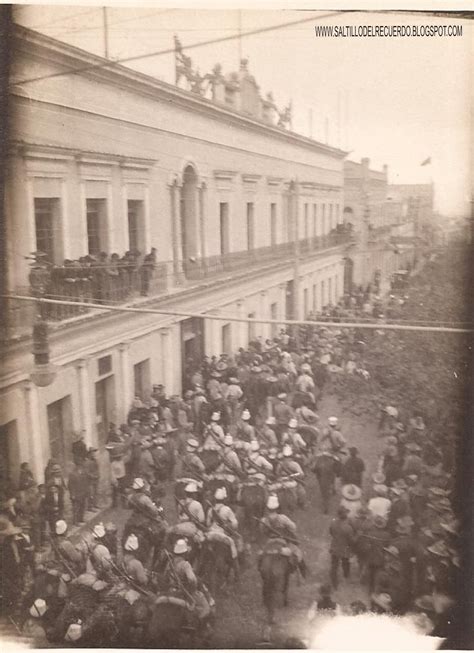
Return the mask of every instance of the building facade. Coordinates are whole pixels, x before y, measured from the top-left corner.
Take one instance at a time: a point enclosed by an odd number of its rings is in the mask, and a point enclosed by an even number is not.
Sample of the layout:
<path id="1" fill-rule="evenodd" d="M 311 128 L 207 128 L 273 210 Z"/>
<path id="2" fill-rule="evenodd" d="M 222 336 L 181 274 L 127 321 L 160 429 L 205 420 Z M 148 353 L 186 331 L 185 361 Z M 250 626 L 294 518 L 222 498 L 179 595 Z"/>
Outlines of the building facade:
<path id="1" fill-rule="evenodd" d="M 390 200 L 388 180 L 388 167 L 384 164 L 382 172 L 370 169 L 370 159 L 363 157 L 360 162 L 344 161 L 344 220 L 352 225 L 357 244 L 351 258 L 353 263 L 352 278 L 346 277 L 346 288 L 351 282 L 357 285 L 379 284 L 383 292 L 388 290 L 392 273 L 413 264 L 415 256 L 415 225 L 413 214 L 404 215 L 397 209 L 397 205 Z"/>
<path id="2" fill-rule="evenodd" d="M 9 328 L 0 380 L 0 442 L 8 473 L 15 480 L 20 462 L 29 460 L 39 481 L 49 457 L 58 458 L 68 470 L 73 432 L 83 431 L 87 444 L 99 447 L 101 457 L 110 422 L 124 423 L 134 394 L 147 398 L 153 383 L 164 383 L 168 395 L 181 392 L 187 365 L 203 356 L 235 351 L 257 335 L 267 338 L 276 333 L 281 320 L 301 317 L 339 299 L 343 292 L 345 261 L 351 240 L 343 227 L 343 152 L 290 132 L 287 117 L 274 120 L 265 102 L 254 115 L 245 95 L 247 72 L 245 63 L 240 78 L 233 76 L 233 103 L 170 85 L 24 28 L 17 28 L 13 38 L 11 137 L 6 199 L 9 292 L 70 301 L 70 306 L 43 305 L 40 318 L 49 324 L 50 359 L 55 368 L 54 379 L 42 388 L 34 382 L 31 333 L 39 308 L 31 302 L 10 301 Z M 85 307 L 84 303 L 158 309 L 162 314 L 109 311 Z M 272 320 L 276 323 L 237 322 L 231 318 Z M 40 252 L 41 267 L 31 260 L 31 252 Z"/>

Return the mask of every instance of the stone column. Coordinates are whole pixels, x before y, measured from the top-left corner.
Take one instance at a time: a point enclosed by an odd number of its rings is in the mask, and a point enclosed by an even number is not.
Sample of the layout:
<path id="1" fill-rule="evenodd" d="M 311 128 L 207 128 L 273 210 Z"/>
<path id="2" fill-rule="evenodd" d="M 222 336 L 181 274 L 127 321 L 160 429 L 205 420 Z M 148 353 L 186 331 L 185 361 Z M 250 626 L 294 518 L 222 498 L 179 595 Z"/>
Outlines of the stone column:
<path id="1" fill-rule="evenodd" d="M 26 381 L 23 387 L 25 399 L 25 419 L 29 435 L 29 440 L 28 444 L 29 450 L 29 458 L 34 476 L 40 483 L 44 477 L 44 470 L 46 462 L 47 453 L 44 449 L 44 441 L 41 430 L 41 419 L 39 407 L 38 388 L 30 381 Z"/>
<path id="2" fill-rule="evenodd" d="M 129 355 L 130 342 L 123 342 L 118 345 L 119 356 L 120 360 L 119 366 L 120 392 L 121 393 L 117 418 L 119 422 L 126 421 L 126 418 L 133 399 L 132 395 L 133 391 L 131 379 L 131 373 Z"/>
<path id="3" fill-rule="evenodd" d="M 93 431 L 91 412 L 91 403 L 89 379 L 88 360 L 87 358 L 76 361 L 75 367 L 78 379 L 79 397 L 80 427 L 84 434 L 84 440 L 88 446 L 92 446 L 96 445 L 96 435 Z"/>
<path id="4" fill-rule="evenodd" d="M 198 208 L 199 230 L 199 235 L 200 245 L 198 249 L 199 254 L 202 260 L 202 266 L 205 267 L 207 254 L 206 241 L 206 228 L 205 230 L 206 222 L 205 208 L 206 192 L 206 184 L 202 183 L 198 188 Z"/>
<path id="5" fill-rule="evenodd" d="M 181 283 L 183 279 L 182 240 L 181 227 L 180 202 L 180 186 L 176 180 L 171 184 L 169 185 L 171 212 L 171 229 L 173 256 L 173 270 L 175 278 L 175 283 Z"/>
<path id="6" fill-rule="evenodd" d="M 248 343 L 247 340 L 247 336 L 248 328 L 246 323 L 242 322 L 235 323 L 236 329 L 236 341 L 234 347 L 235 350 L 241 347 L 247 347 Z M 241 318 L 245 317 L 243 309 L 244 309 L 244 299 L 239 299 L 236 304 L 237 308 L 237 317 Z"/>

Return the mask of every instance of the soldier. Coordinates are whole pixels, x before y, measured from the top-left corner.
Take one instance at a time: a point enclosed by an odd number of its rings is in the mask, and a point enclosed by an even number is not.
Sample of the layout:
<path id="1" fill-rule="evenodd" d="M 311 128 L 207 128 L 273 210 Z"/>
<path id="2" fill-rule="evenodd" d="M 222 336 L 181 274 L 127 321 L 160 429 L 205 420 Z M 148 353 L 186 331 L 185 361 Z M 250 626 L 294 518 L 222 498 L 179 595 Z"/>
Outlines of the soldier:
<path id="1" fill-rule="evenodd" d="M 57 559 L 65 568 L 65 572 L 70 573 L 72 570 L 76 575 L 80 575 L 86 571 L 86 565 L 87 555 L 86 550 L 82 547 L 73 545 L 67 536 L 68 526 L 65 520 L 58 520 L 55 525 L 55 535 L 57 536 L 52 538 L 53 551 Z"/>
<path id="2" fill-rule="evenodd" d="M 128 501 L 131 508 L 143 516 L 153 520 L 162 522 L 163 518 L 163 510 L 154 503 L 150 496 L 149 486 L 146 486 L 144 479 L 138 477 L 133 480 L 132 487 L 133 492 L 129 497 Z"/>
<path id="3" fill-rule="evenodd" d="M 290 406 L 286 402 L 287 394 L 283 392 L 277 396 L 278 401 L 275 405 L 273 410 L 276 422 L 275 427 L 276 427 L 275 431 L 277 436 L 280 440 L 283 433 L 287 428 L 290 420 L 293 416 L 293 411 Z"/>
<path id="4" fill-rule="evenodd" d="M 283 514 L 278 514 L 279 504 L 277 495 L 269 495 L 266 506 L 267 513 L 261 521 L 261 532 L 270 538 L 280 538 L 285 540 L 292 552 L 292 557 L 302 576 L 306 577 L 307 571 L 307 567 L 297 540 L 296 525 L 290 518 Z"/>
<path id="5" fill-rule="evenodd" d="M 187 599 L 191 598 L 194 602 L 196 615 L 201 622 L 206 622 L 211 613 L 211 608 L 215 602 L 209 596 L 203 585 L 200 584 L 190 563 L 186 558 L 189 551 L 188 545 L 184 539 L 179 539 L 175 544 L 172 555 L 169 560 L 165 570 L 165 576 L 170 587 L 176 591 L 184 595 Z"/>
<path id="6" fill-rule="evenodd" d="M 291 418 L 289 421 L 287 430 L 282 433 L 281 440 L 282 445 L 288 444 L 295 452 L 300 453 L 304 453 L 307 447 L 306 443 L 298 431 L 298 423 L 295 418 Z"/>
<path id="7" fill-rule="evenodd" d="M 72 450 L 73 459 L 75 465 L 82 465 L 86 459 L 87 455 L 87 447 L 84 441 L 84 432 L 82 431 L 79 433 L 75 433 L 73 437 Z"/>
<path id="8" fill-rule="evenodd" d="M 224 439 L 224 448 L 221 453 L 221 459 L 222 461 L 217 471 L 221 473 L 229 473 L 238 475 L 242 472 L 242 468 L 239 456 L 237 454 L 233 449 L 234 442 L 231 435 L 227 434 Z"/>
<path id="9" fill-rule="evenodd" d="M 304 475 L 303 469 L 298 462 L 292 459 L 293 453 L 292 447 L 288 445 L 284 445 L 283 450 L 283 458 L 277 468 L 277 477 L 285 476 L 292 477 L 297 484 L 296 487 L 296 496 L 298 504 L 301 508 L 304 508 L 306 499 L 306 491 L 303 483 Z"/>
<path id="10" fill-rule="evenodd" d="M 241 417 L 237 425 L 237 435 L 238 439 L 246 442 L 250 442 L 256 439 L 255 433 L 255 429 L 250 423 L 251 415 L 248 409 L 245 409 L 242 413 Z"/>
<path id="11" fill-rule="evenodd" d="M 264 474 L 273 472 L 273 465 L 262 456 L 260 452 L 260 446 L 258 441 L 254 440 L 250 445 L 250 450 L 248 454 L 247 465 L 246 463 L 247 468 L 251 468 L 255 471 L 260 472 Z"/>
<path id="12" fill-rule="evenodd" d="M 339 563 L 341 563 L 344 577 L 348 579 L 350 572 L 350 559 L 355 538 L 355 533 L 353 528 L 347 518 L 348 514 L 347 509 L 341 506 L 338 509 L 336 518 L 331 522 L 330 529 L 331 542 L 330 543 L 331 567 L 330 574 L 332 586 L 337 590 L 338 584 L 338 573 Z"/>
<path id="13" fill-rule="evenodd" d="M 99 473 L 99 466 L 95 456 L 97 449 L 90 447 L 87 452 L 87 456 L 85 462 L 85 469 L 89 482 L 89 486 L 88 509 L 94 511 L 98 510 L 98 495 Z"/>
<path id="14" fill-rule="evenodd" d="M 94 539 L 93 543 L 89 547 L 89 557 L 87 565 L 88 569 L 87 568 L 88 573 L 96 573 L 98 577 L 102 579 L 108 577 L 113 568 L 113 558 L 106 544 L 106 531 L 102 522 L 100 522 L 93 527 L 92 531 Z"/>
<path id="15" fill-rule="evenodd" d="M 139 548 L 139 544 L 137 536 L 131 532 L 125 542 L 124 549 L 123 562 L 122 562 L 124 570 L 128 577 L 140 586 L 145 587 L 148 583 L 148 575 L 141 561 L 134 555 Z"/>
<path id="16" fill-rule="evenodd" d="M 217 489 L 214 496 L 215 500 L 214 505 L 209 508 L 206 519 L 207 526 L 209 527 L 209 534 L 215 533 L 219 533 L 223 540 L 225 537 L 231 549 L 231 553 L 234 566 L 235 577 L 238 578 L 240 571 L 238 561 L 238 554 L 243 552 L 244 548 L 242 537 L 238 531 L 238 521 L 232 509 L 226 503 L 227 497 L 227 493 L 224 487 Z"/>
<path id="17" fill-rule="evenodd" d="M 346 440 L 338 428 L 338 418 L 334 416 L 328 417 L 328 427 L 323 432 L 321 443 L 327 440 L 330 444 L 331 448 L 331 452 L 335 455 L 339 455 L 346 444 Z"/>
<path id="18" fill-rule="evenodd" d="M 195 483 L 188 483 L 184 490 L 186 495 L 184 501 L 179 504 L 178 519 L 181 522 L 192 521 L 204 525 L 205 521 L 205 517 L 204 510 L 201 503 L 197 500 L 198 488 Z"/>
<path id="19" fill-rule="evenodd" d="M 224 431 L 222 427 L 219 423 L 221 418 L 220 412 L 214 411 L 211 416 L 211 423 L 206 426 L 204 433 L 205 438 L 203 448 L 209 448 L 209 445 L 213 447 L 217 443 L 222 444 L 225 436 Z"/>
<path id="20" fill-rule="evenodd" d="M 274 428 L 276 424 L 275 417 L 271 416 L 266 419 L 263 427 L 259 434 L 260 441 L 263 448 L 268 449 L 274 448 L 278 447 L 278 440 Z"/>
<path id="21" fill-rule="evenodd" d="M 182 458 L 183 472 L 188 476 L 192 478 L 194 477 L 198 479 L 205 473 L 205 467 L 202 461 L 197 454 L 199 443 L 195 438 L 189 438 L 186 443 L 186 452 Z"/>

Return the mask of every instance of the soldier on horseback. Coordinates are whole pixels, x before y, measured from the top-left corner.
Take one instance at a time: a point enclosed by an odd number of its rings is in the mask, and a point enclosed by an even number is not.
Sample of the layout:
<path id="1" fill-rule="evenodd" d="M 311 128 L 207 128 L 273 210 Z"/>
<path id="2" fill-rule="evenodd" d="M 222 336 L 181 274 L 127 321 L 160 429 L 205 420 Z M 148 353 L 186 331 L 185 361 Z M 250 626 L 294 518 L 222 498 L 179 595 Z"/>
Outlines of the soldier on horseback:
<path id="1" fill-rule="evenodd" d="M 198 440 L 194 438 L 189 438 L 186 443 L 186 452 L 182 458 L 183 470 L 186 476 L 200 478 L 205 472 L 205 466 L 197 453 L 199 446 Z"/>
<path id="2" fill-rule="evenodd" d="M 214 496 L 215 500 L 215 504 L 209 508 L 206 521 L 209 528 L 209 534 L 211 538 L 216 534 L 219 534 L 221 540 L 225 539 L 230 547 L 233 564 L 236 577 L 239 577 L 239 571 L 238 554 L 243 552 L 244 548 L 242 537 L 238 531 L 238 521 L 233 510 L 226 503 L 227 493 L 224 487 L 217 489 Z"/>
<path id="3" fill-rule="evenodd" d="M 85 572 L 87 555 L 86 551 L 82 548 L 73 544 L 67 537 L 68 526 L 65 520 L 57 520 L 55 527 L 55 531 L 56 537 L 51 539 L 53 552 L 56 558 L 68 573 L 73 572 L 78 575 Z"/>
<path id="4" fill-rule="evenodd" d="M 139 548 L 139 542 L 137 536 L 132 533 L 128 537 L 124 545 L 123 568 L 127 576 L 135 583 L 143 587 L 145 587 L 148 583 L 148 574 L 142 562 L 135 556 Z"/>
<path id="5" fill-rule="evenodd" d="M 285 541 L 289 548 L 295 565 L 300 571 L 302 576 L 306 578 L 307 567 L 297 540 L 296 531 L 296 525 L 290 518 L 283 514 L 278 513 L 279 501 L 277 495 L 269 495 L 267 502 L 267 513 L 261 521 L 261 529 L 263 534 L 270 540 L 277 538 Z"/>
<path id="6" fill-rule="evenodd" d="M 296 484 L 296 498 L 299 506 L 304 508 L 306 497 L 306 491 L 303 482 L 304 476 L 304 472 L 300 464 L 292 458 L 293 454 L 293 449 L 288 445 L 283 446 L 283 458 L 277 468 L 277 477 L 289 477 L 293 479 Z"/>
<path id="7" fill-rule="evenodd" d="M 89 547 L 89 558 L 87 564 L 87 569 L 88 573 L 95 573 L 99 579 L 108 579 L 112 571 L 114 564 L 113 558 L 106 541 L 106 531 L 103 523 L 101 522 L 93 527 L 92 531 L 94 539 L 93 543 Z"/>

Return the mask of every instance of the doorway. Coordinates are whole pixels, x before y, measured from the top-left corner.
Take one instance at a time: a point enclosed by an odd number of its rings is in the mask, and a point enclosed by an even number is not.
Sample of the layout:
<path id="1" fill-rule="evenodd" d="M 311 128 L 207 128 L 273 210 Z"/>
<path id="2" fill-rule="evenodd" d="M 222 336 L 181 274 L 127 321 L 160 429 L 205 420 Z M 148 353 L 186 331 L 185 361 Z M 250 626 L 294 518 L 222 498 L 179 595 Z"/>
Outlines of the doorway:
<path id="1" fill-rule="evenodd" d="M 107 438 L 109 427 L 115 407 L 114 404 L 114 376 L 111 375 L 96 382 L 95 387 L 96 419 L 96 425 L 99 445 L 105 445 Z"/>
<path id="2" fill-rule="evenodd" d="M 71 441 L 72 429 L 71 397 L 69 395 L 47 405 L 47 416 L 50 451 L 50 458 L 55 459 L 65 470 L 72 457 Z"/>
<path id="3" fill-rule="evenodd" d="M 181 349 L 182 371 L 182 388 L 189 389 L 189 379 L 193 372 L 200 368 L 203 360 L 205 347 L 204 340 L 204 319 L 200 318 L 189 318 L 181 322 Z"/>
<path id="4" fill-rule="evenodd" d="M 2 496 L 12 489 L 17 483 L 20 463 L 19 456 L 17 430 L 17 420 L 13 420 L 0 426 L 0 492 Z"/>

